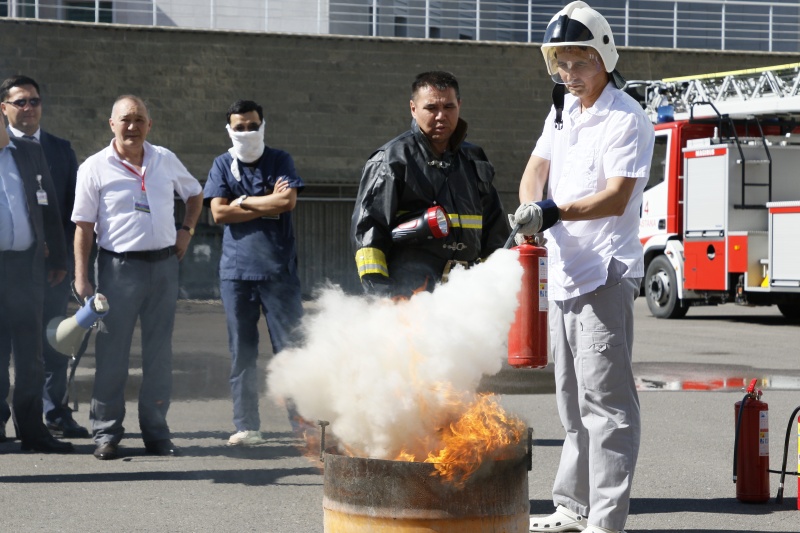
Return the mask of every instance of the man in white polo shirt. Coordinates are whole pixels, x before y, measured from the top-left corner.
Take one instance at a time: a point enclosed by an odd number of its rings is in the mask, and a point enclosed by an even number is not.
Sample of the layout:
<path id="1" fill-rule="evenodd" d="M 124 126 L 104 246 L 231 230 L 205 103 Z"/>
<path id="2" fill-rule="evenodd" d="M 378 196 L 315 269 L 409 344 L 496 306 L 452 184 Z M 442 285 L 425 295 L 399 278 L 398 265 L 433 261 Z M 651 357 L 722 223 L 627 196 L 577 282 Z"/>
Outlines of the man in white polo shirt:
<path id="1" fill-rule="evenodd" d="M 119 457 L 118 445 L 124 434 L 125 392 L 131 342 L 137 319 L 141 320 L 142 342 L 142 380 L 139 398 L 139 424 L 146 451 L 158 455 L 177 455 L 177 450 L 171 441 L 166 416 L 170 403 L 172 380 L 171 368 L 172 352 L 171 344 L 178 289 L 178 263 L 186 251 L 202 207 L 202 187 L 172 152 L 145 141 L 152 124 L 146 105 L 138 96 L 122 95 L 114 104 L 109 121 L 114 137 L 108 147 L 87 159 L 79 168 L 72 220 L 76 223 L 75 247 L 75 288 L 83 299 L 94 293 L 88 277 L 88 263 L 94 233 L 98 234 L 97 290 L 108 298 L 110 310 L 104 319 L 107 331 L 98 333 L 96 341 L 96 371 L 90 412 L 96 457 L 102 461 Z M 174 193 L 186 203 L 186 212 L 182 227 L 176 231 L 174 219 Z"/>
<path id="2" fill-rule="evenodd" d="M 639 404 L 632 373 L 633 307 L 643 275 L 643 250 L 638 238 L 639 212 L 649 172 L 654 140 L 654 128 L 638 103 L 621 90 L 626 82 L 615 68 L 618 56 L 608 22 L 597 12 L 581 1 L 569 4 L 553 17 L 546 31 L 542 49 L 549 73 L 556 83 L 553 106 L 519 185 L 521 204 L 514 217 L 523 234 L 530 235 L 547 230 L 550 340 L 555 370 L 557 407 L 566 435 L 553 491 L 554 514 L 530 518 L 530 531 L 581 531 L 595 533 L 621 532 L 629 512 L 630 491 L 640 443 Z M 541 200 L 547 184 L 547 200 Z"/>

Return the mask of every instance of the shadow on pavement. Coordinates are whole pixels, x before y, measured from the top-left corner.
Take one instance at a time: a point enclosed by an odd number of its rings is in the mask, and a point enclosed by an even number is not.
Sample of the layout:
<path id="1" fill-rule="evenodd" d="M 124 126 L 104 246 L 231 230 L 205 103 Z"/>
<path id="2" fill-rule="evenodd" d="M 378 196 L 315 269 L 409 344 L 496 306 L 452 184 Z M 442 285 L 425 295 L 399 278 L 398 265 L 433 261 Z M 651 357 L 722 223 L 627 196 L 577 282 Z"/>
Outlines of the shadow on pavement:
<path id="1" fill-rule="evenodd" d="M 190 481 L 207 480 L 214 483 L 237 484 L 252 486 L 278 485 L 285 486 L 308 486 L 321 485 L 322 481 L 307 483 L 280 483 L 281 478 L 309 475 L 319 478 L 320 472 L 317 468 L 304 467 L 303 468 L 273 469 L 231 470 L 158 471 L 138 472 L 122 472 L 89 474 L 0 476 L 0 483 L 30 484 L 81 483 L 101 483 L 151 481 Z"/>
<path id="2" fill-rule="evenodd" d="M 733 498 L 694 499 L 690 498 L 633 498 L 631 501 L 630 514 L 663 514 L 687 512 L 698 513 L 709 513 L 731 515 L 749 515 L 754 516 L 772 514 L 776 512 L 791 511 L 797 512 L 797 501 L 792 498 L 786 498 L 782 504 L 777 504 L 772 500 L 765 503 L 743 503 Z"/>
<path id="3" fill-rule="evenodd" d="M 722 516 L 741 515 L 755 516 L 770 515 L 777 513 L 797 513 L 797 501 L 793 498 L 784 499 L 783 504 L 775 504 L 773 500 L 762 504 L 749 504 L 740 502 L 733 498 L 696 499 L 690 498 L 632 498 L 630 509 L 630 515 L 657 515 L 677 513 L 697 513 L 706 515 L 713 514 Z M 549 515 L 553 510 L 553 502 L 549 500 L 538 500 L 530 500 L 531 515 Z M 699 529 L 693 528 L 684 530 L 696 533 L 741 533 L 744 529 Z M 673 533 L 676 528 L 662 529 L 648 529 L 644 530 L 650 533 Z M 627 533 L 636 533 L 637 530 L 625 528 Z M 707 518 L 703 518 L 702 522 L 707 522 Z"/>

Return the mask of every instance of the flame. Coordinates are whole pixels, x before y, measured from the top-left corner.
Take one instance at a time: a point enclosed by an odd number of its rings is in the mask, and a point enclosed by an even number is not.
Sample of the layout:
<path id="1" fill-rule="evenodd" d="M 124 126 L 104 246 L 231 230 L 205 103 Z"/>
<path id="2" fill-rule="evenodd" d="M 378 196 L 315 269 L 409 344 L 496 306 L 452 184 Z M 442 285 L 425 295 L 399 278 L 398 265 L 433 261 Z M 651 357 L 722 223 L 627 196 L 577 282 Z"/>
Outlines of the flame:
<path id="1" fill-rule="evenodd" d="M 463 406 L 463 412 L 454 420 L 444 425 L 437 436 L 438 443 L 433 450 L 429 451 L 424 462 L 433 464 L 438 475 L 460 487 L 481 467 L 495 460 L 509 459 L 520 454 L 522 439 L 527 436 L 527 428 L 524 422 L 513 416 L 509 416 L 499 404 L 497 395 L 484 394 L 476 396 L 472 402 Z M 394 459 L 400 461 L 416 461 L 416 456 L 404 450 Z"/>
<path id="2" fill-rule="evenodd" d="M 426 412 L 425 416 L 439 416 L 445 418 L 435 436 L 430 436 L 419 442 L 411 443 L 397 454 L 394 460 L 408 462 L 423 462 L 433 464 L 435 471 L 430 475 L 437 475 L 457 488 L 463 487 L 468 479 L 481 469 L 495 461 L 513 459 L 525 453 L 523 442 L 527 437 L 527 426 L 522 420 L 506 413 L 498 402 L 499 396 L 491 394 L 466 395 L 454 391 L 444 384 L 437 392 L 447 395 L 451 402 L 445 412 L 436 413 Z M 304 426 L 300 431 L 295 430 L 295 435 L 304 441 L 303 447 L 307 457 L 322 467 L 319 459 L 321 427 L 312 427 L 308 420 Z M 363 456 L 362 452 L 347 445 L 338 439 L 330 432 L 325 432 L 325 450 L 335 448 L 345 456 Z M 472 396 L 471 401 L 465 400 L 465 396 Z M 427 457 L 418 461 L 417 456 Z"/>

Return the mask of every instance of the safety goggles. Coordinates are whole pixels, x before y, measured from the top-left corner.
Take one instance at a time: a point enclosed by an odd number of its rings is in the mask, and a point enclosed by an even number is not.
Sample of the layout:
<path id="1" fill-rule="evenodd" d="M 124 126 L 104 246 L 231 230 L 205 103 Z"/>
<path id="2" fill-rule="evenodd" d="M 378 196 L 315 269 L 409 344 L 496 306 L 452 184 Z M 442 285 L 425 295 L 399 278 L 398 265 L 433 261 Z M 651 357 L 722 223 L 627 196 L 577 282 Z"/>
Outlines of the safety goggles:
<path id="1" fill-rule="evenodd" d="M 11 101 L 7 101 L 4 103 L 9 103 L 19 108 L 24 108 L 28 105 L 34 108 L 39 106 L 41 103 L 41 98 L 34 98 L 26 99 L 22 98 L 24 99 L 19 99 Z"/>
<path id="2" fill-rule="evenodd" d="M 565 84 L 565 78 L 571 80 L 586 80 L 595 76 L 605 70 L 601 57 L 591 48 L 586 47 L 566 46 L 560 47 L 556 46 L 545 49 L 545 56 L 548 73 L 556 84 Z"/>

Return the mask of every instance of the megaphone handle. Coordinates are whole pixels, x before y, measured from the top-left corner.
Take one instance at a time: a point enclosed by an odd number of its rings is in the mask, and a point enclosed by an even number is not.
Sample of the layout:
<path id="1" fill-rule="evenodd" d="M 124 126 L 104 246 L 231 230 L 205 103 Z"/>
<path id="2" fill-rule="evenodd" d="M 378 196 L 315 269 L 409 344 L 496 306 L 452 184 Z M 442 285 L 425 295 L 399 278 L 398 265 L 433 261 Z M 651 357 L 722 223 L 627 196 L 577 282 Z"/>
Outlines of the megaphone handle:
<path id="1" fill-rule="evenodd" d="M 79 306 L 83 306 L 85 302 L 81 300 L 80 296 L 77 292 L 76 288 L 75 287 L 75 280 L 73 279 L 70 283 L 71 290 L 72 294 Z"/>

